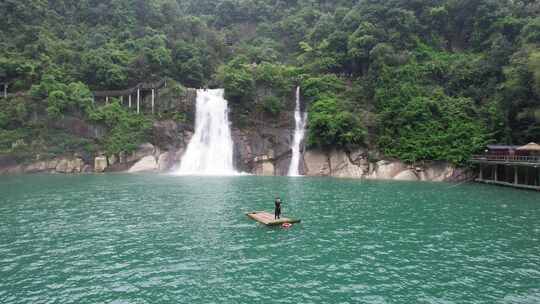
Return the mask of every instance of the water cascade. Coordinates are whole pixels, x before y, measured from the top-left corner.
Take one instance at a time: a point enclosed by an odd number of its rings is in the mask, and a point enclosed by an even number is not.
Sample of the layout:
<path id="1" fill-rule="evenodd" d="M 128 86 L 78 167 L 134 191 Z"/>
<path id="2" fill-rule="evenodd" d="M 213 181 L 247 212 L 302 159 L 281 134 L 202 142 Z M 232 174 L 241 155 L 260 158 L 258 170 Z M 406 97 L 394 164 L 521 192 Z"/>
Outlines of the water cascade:
<path id="1" fill-rule="evenodd" d="M 228 106 L 227 102 L 224 98 L 224 89 L 216 89 L 214 90 L 198 90 L 196 104 L 195 132 L 181 161 L 180 167 L 177 173 L 184 175 L 232 175 L 236 173 L 233 166 L 233 144 L 228 116 Z"/>
<path id="2" fill-rule="evenodd" d="M 304 139 L 306 123 L 307 119 L 307 113 L 301 112 L 300 103 L 300 87 L 297 87 L 296 92 L 296 103 L 294 116 L 295 118 L 295 131 L 292 146 L 292 156 L 290 166 L 288 172 L 288 176 L 299 176 L 299 170 L 301 151 L 301 145 Z"/>

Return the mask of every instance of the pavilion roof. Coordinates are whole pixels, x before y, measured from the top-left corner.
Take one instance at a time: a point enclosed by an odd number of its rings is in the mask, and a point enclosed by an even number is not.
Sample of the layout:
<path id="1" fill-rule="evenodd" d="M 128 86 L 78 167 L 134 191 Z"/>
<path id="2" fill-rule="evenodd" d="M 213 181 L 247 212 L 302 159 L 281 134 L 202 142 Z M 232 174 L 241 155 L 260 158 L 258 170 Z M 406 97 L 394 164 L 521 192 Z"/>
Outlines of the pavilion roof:
<path id="1" fill-rule="evenodd" d="M 540 145 L 533 142 L 529 143 L 528 144 L 517 148 L 517 150 L 524 151 L 540 151 Z"/>
<path id="2" fill-rule="evenodd" d="M 520 146 L 510 145 L 487 145 L 487 148 L 490 150 L 514 150 Z"/>

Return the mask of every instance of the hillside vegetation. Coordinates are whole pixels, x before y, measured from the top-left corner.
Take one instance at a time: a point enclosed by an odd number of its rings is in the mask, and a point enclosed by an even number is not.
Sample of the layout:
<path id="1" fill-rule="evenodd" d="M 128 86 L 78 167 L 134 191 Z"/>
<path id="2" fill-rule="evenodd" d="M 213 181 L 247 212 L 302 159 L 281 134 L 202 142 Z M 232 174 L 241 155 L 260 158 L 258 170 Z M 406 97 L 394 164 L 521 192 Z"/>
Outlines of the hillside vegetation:
<path id="1" fill-rule="evenodd" d="M 61 151 L 105 149 L 111 153 L 131 149 L 148 135 L 150 117 L 134 114 L 115 104 L 100 109 L 91 103 L 91 90 L 122 89 L 143 81 L 171 78 L 185 87 L 224 87 L 234 112 L 247 118 L 254 111 L 264 111 L 270 116 L 279 114 L 296 86 L 300 85 L 309 109 L 309 144 L 314 147 L 329 148 L 375 147 L 385 155 L 411 162 L 422 160 L 445 160 L 460 163 L 489 142 L 521 144 L 540 139 L 540 2 L 532 0 L 387 0 L 383 1 L 267 0 L 7 0 L 0 3 L 0 82 L 10 82 L 10 93 L 25 92 L 29 94 L 0 99 L 0 153 L 19 155 L 42 150 L 53 154 Z M 104 124 L 113 131 L 99 143 L 52 133 L 50 122 L 68 114 Z M 45 118 L 31 119 L 36 111 L 45 113 Z M 259 92 L 264 88 L 272 90 L 261 99 Z M 50 138 L 58 139 L 53 150 Z"/>

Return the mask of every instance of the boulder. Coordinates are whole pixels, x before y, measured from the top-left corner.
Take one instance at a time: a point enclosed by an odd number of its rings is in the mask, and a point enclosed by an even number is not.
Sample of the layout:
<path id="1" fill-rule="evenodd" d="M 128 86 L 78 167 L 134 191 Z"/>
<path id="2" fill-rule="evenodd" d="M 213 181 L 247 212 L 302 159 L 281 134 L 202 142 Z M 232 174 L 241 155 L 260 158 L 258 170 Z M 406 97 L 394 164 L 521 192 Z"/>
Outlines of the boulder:
<path id="1" fill-rule="evenodd" d="M 156 157 L 149 155 L 151 156 L 148 156 L 144 157 L 137 162 L 127 171 L 130 173 L 147 172 L 156 171 L 158 168 L 158 164 L 155 158 Z"/>
<path id="2" fill-rule="evenodd" d="M 357 149 L 355 150 L 350 152 L 349 154 L 349 158 L 351 162 L 357 165 L 367 165 L 367 163 L 368 151 L 364 149 Z"/>
<path id="3" fill-rule="evenodd" d="M 446 162 L 434 162 L 426 165 L 420 173 L 421 180 L 426 181 L 446 181 L 451 179 L 454 174 L 455 170 L 454 166 Z"/>
<path id="4" fill-rule="evenodd" d="M 55 171 L 59 173 L 68 173 L 68 168 L 69 164 L 67 159 L 61 159 L 56 166 Z"/>
<path id="5" fill-rule="evenodd" d="M 328 156 L 324 152 L 316 150 L 309 150 L 304 153 L 304 162 L 305 174 L 309 176 L 329 176 L 331 172 L 330 169 L 330 164 Z"/>
<path id="6" fill-rule="evenodd" d="M 376 179 L 392 179 L 398 174 L 403 171 L 407 169 L 407 166 L 403 163 L 399 161 L 389 161 L 383 160 L 376 163 L 372 168 L 370 173 L 369 178 Z"/>
<path id="7" fill-rule="evenodd" d="M 54 170 L 58 173 L 79 173 L 83 171 L 84 163 L 82 159 L 78 158 L 73 159 L 61 158 L 63 159 L 59 159 L 57 164 Z"/>
<path id="8" fill-rule="evenodd" d="M 39 161 L 30 164 L 26 166 L 24 171 L 28 173 L 34 173 L 47 171 L 49 169 L 47 161 Z"/>
<path id="9" fill-rule="evenodd" d="M 47 170 L 52 171 L 54 171 L 56 168 L 59 162 L 59 160 L 57 159 L 52 159 L 47 162 Z"/>
<path id="10" fill-rule="evenodd" d="M 419 179 L 415 172 L 412 170 L 408 169 L 399 173 L 393 178 L 394 180 L 411 181 L 418 181 Z"/>
<path id="11" fill-rule="evenodd" d="M 145 143 L 143 144 L 142 144 L 134 151 L 131 154 L 126 156 L 126 161 L 127 163 L 131 163 L 136 162 L 148 156 L 153 156 L 156 151 L 155 147 L 151 144 L 149 143 Z"/>
<path id="12" fill-rule="evenodd" d="M 83 169 L 84 165 L 84 161 L 82 159 L 78 158 L 72 159 L 68 159 L 64 158 L 59 160 L 57 165 L 56 166 L 55 171 L 59 173 L 81 173 Z"/>
<path id="13" fill-rule="evenodd" d="M 349 157 L 345 151 L 337 150 L 333 150 L 330 154 L 329 158 L 331 171 L 331 176 L 335 177 L 350 178 L 360 178 L 364 176 L 364 172 L 360 166 L 358 166 L 350 161 Z"/>
<path id="14" fill-rule="evenodd" d="M 108 159 L 104 156 L 99 156 L 94 159 L 94 171 L 99 173 L 104 172 L 108 165 L 107 160 Z"/>

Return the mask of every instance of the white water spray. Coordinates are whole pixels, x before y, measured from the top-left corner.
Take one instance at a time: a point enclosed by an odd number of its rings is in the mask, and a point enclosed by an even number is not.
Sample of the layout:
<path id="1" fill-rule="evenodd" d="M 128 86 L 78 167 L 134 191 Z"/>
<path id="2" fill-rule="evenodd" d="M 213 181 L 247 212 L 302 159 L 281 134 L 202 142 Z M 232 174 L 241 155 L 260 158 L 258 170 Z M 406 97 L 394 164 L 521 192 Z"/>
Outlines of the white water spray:
<path id="1" fill-rule="evenodd" d="M 299 176 L 299 170 L 301 151 L 301 145 L 305 135 L 305 129 L 307 118 L 307 113 L 302 113 L 300 106 L 300 87 L 297 87 L 296 92 L 296 103 L 294 116 L 295 118 L 295 130 L 292 147 L 292 156 L 290 166 L 288 172 L 288 176 Z"/>
<path id="2" fill-rule="evenodd" d="M 224 89 L 217 89 L 215 90 L 198 90 L 196 104 L 195 132 L 181 161 L 180 168 L 176 173 L 183 175 L 232 175 L 236 174 L 233 165 L 233 144 L 228 116 L 228 106 L 227 102 L 224 98 Z"/>

